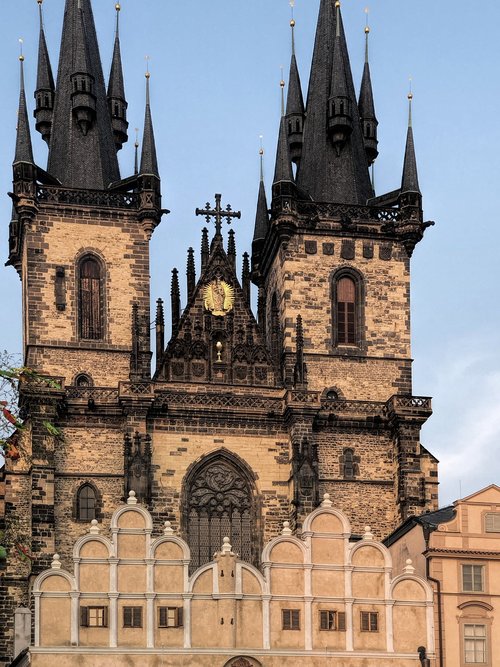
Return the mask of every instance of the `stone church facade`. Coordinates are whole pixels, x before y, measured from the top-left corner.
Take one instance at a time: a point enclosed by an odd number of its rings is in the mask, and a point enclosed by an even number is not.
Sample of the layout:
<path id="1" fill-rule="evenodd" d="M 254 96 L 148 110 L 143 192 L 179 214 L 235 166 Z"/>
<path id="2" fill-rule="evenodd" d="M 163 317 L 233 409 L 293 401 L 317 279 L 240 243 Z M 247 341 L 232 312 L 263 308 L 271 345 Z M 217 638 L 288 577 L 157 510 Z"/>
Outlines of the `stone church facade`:
<path id="1" fill-rule="evenodd" d="M 12 658 L 14 609 L 33 606 L 33 581 L 58 555 L 65 570 L 73 568 L 73 547 L 94 519 L 108 532 L 112 517 L 133 491 L 158 535 L 166 520 L 190 551 L 188 575 L 211 562 L 226 536 L 243 563 L 260 570 L 264 545 L 281 535 L 285 521 L 298 539 L 325 492 L 351 525 L 354 540 L 362 538 L 367 524 L 380 540 L 410 515 L 437 509 L 437 460 L 419 443 L 420 428 L 432 412 L 430 398 L 412 396 L 410 334 L 410 267 L 412 252 L 430 224 L 424 219 L 410 122 L 400 189 L 375 197 L 368 169 L 378 155 L 377 126 L 368 59 L 365 64 L 360 94 L 355 93 L 339 3 L 321 0 L 308 95 L 304 104 L 296 57 L 292 55 L 287 100 L 281 120 L 270 204 L 261 178 L 251 255 L 244 254 L 242 276 L 237 275 L 236 241 L 231 229 L 225 241 L 221 227 L 240 214 L 226 207 L 219 195 L 199 213 L 216 231 L 203 230 L 199 263 L 192 248 L 187 255 L 187 303 L 181 305 L 178 269 L 172 270 L 171 327 L 166 327 L 163 302 L 158 299 L 154 341 L 150 340 L 149 246 L 164 215 L 147 77 L 144 135 L 134 174 L 122 179 L 116 155 L 128 137 L 127 107 L 118 30 L 109 81 L 104 80 L 90 0 L 66 0 L 59 68 L 55 79 L 41 22 L 35 117 L 36 127 L 50 148 L 46 170 L 34 164 L 21 60 L 21 86 L 13 183 L 9 262 L 22 280 L 24 359 L 41 377 L 22 383 L 21 401 L 28 428 L 16 437 L 24 456 L 6 462 L 3 523 L 13 545 L 0 586 L 0 663 Z M 257 314 L 251 312 L 251 283 L 258 291 Z M 157 361 L 151 372 L 152 347 Z"/>

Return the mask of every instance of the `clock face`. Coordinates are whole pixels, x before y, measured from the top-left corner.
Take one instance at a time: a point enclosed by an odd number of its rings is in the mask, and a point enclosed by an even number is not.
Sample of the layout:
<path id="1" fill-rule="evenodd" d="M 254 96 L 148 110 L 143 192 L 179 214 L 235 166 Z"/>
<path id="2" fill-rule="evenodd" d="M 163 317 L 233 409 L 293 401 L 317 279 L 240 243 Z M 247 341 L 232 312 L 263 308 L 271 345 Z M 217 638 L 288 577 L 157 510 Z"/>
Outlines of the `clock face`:
<path id="1" fill-rule="evenodd" d="M 234 301 L 234 288 L 224 281 L 217 277 L 204 288 L 204 304 L 206 309 L 216 316 L 224 316 L 233 309 Z"/>

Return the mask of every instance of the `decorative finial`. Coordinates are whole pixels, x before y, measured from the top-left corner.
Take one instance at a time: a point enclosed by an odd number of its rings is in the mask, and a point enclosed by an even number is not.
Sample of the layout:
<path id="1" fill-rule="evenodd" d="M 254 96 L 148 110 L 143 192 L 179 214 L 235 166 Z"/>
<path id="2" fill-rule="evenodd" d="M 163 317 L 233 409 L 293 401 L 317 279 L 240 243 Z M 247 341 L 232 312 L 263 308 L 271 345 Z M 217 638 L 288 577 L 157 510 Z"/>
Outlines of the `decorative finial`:
<path id="1" fill-rule="evenodd" d="M 146 79 L 149 79 L 151 75 L 149 69 L 149 63 L 150 59 L 151 59 L 149 55 L 147 55 L 145 56 L 146 66 L 146 71 L 145 75 Z"/>
<path id="2" fill-rule="evenodd" d="M 281 532 L 282 535 L 285 536 L 290 536 L 292 535 L 292 531 L 290 528 L 290 522 L 288 521 L 284 521 L 283 524 L 283 528 Z"/>
<path id="3" fill-rule="evenodd" d="M 294 30 L 296 23 L 294 17 L 294 12 L 295 0 L 290 0 L 291 13 L 291 17 L 290 24 L 292 35 L 292 55 L 295 55 L 295 35 Z"/>
<path id="4" fill-rule="evenodd" d="M 369 59 L 369 36 L 370 32 L 369 21 L 369 9 L 367 6 L 365 9 L 366 18 L 365 33 L 366 40 L 365 41 L 365 62 L 368 63 Z"/>
<path id="5" fill-rule="evenodd" d="M 222 353 L 223 345 L 221 341 L 217 341 L 216 345 L 217 353 L 217 362 L 220 363 L 222 362 Z"/>
<path id="6" fill-rule="evenodd" d="M 340 36 L 340 9 L 341 5 L 340 0 L 336 0 L 335 4 L 336 12 L 336 37 L 339 38 Z"/>
<path id="7" fill-rule="evenodd" d="M 281 90 L 281 115 L 284 116 L 285 114 L 285 98 L 284 94 L 285 86 L 284 73 L 284 69 L 283 65 L 280 66 L 281 74 L 280 86 Z"/>
<path id="8" fill-rule="evenodd" d="M 62 566 L 60 561 L 60 557 L 57 553 L 53 555 L 53 559 L 51 564 L 51 568 L 56 570 L 60 570 Z"/>
<path id="9" fill-rule="evenodd" d="M 412 77 L 410 77 L 409 80 L 409 91 L 407 97 L 408 97 L 409 105 L 409 113 L 408 126 L 412 128 L 412 103 L 413 99 L 412 84 Z"/>
<path id="10" fill-rule="evenodd" d="M 117 38 L 119 34 L 119 17 L 120 15 L 121 7 L 120 3 L 116 3 L 115 5 L 116 15 L 116 34 Z"/>
<path id="11" fill-rule="evenodd" d="M 370 541 L 371 541 L 375 538 L 374 537 L 371 531 L 371 527 L 370 526 L 366 526 L 365 528 L 365 532 L 363 536 L 363 540 Z"/>
<path id="12" fill-rule="evenodd" d="M 231 546 L 229 537 L 224 537 L 223 540 L 222 550 L 222 554 L 232 554 L 232 544 Z"/>
<path id="13" fill-rule="evenodd" d="M 132 491 L 129 491 L 129 496 L 127 502 L 128 505 L 133 505 L 137 504 L 136 492 L 134 490 L 130 490 Z"/>
<path id="14" fill-rule="evenodd" d="M 171 526 L 171 522 L 169 521 L 165 521 L 164 526 L 164 535 L 168 536 L 174 534 L 174 531 Z"/>
<path id="15" fill-rule="evenodd" d="M 92 534 L 99 534 L 100 530 L 99 528 L 98 521 L 95 519 L 94 518 L 91 522 L 91 526 L 89 530 L 89 533 Z"/>
<path id="16" fill-rule="evenodd" d="M 138 155 L 139 143 L 139 128 L 135 128 L 136 137 L 135 140 L 134 147 L 135 151 L 134 166 L 134 174 L 137 175 L 139 171 L 139 159 Z"/>
<path id="17" fill-rule="evenodd" d="M 263 145 L 263 135 L 259 135 L 260 143 L 260 148 L 259 152 L 260 160 L 260 180 L 262 181 L 264 180 L 263 165 L 264 150 Z"/>
<path id="18" fill-rule="evenodd" d="M 22 63 L 25 60 L 23 52 L 23 46 L 24 40 L 21 38 L 19 38 L 20 52 L 19 59 Z"/>
<path id="19" fill-rule="evenodd" d="M 406 560 L 406 565 L 404 569 L 404 572 L 411 575 L 415 573 L 415 567 L 413 567 L 411 558 Z"/>
<path id="20" fill-rule="evenodd" d="M 322 500 L 321 506 L 324 507 L 329 508 L 333 506 L 333 504 L 331 500 L 330 499 L 330 495 L 329 493 L 325 493 L 323 497 L 323 502 Z"/>

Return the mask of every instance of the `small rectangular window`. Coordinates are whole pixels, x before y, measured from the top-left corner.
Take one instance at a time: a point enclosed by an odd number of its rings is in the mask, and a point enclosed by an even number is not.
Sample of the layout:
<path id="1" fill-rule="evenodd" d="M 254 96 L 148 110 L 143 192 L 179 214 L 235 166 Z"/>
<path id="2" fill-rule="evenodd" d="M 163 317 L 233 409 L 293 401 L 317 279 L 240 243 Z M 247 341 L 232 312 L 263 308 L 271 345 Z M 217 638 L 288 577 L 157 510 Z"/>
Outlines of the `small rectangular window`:
<path id="1" fill-rule="evenodd" d="M 123 628 L 142 628 L 142 607 L 123 607 Z"/>
<path id="2" fill-rule="evenodd" d="M 464 642 L 465 664 L 486 664 L 486 625 L 466 624 L 464 627 Z"/>
<path id="3" fill-rule="evenodd" d="M 379 632 L 378 621 L 378 612 L 365 612 L 361 611 L 361 630 L 364 632 Z"/>
<path id="4" fill-rule="evenodd" d="M 80 609 L 80 625 L 83 627 L 108 627 L 108 606 L 82 606 Z"/>
<path id="5" fill-rule="evenodd" d="M 462 590 L 465 592 L 484 592 L 484 566 L 480 565 L 462 565 Z"/>
<path id="6" fill-rule="evenodd" d="M 183 607 L 159 607 L 158 613 L 159 617 L 158 622 L 158 627 L 162 628 L 177 627 L 183 627 Z"/>
<path id="7" fill-rule="evenodd" d="M 487 513 L 485 516 L 485 532 L 500 532 L 500 511 L 495 513 Z"/>
<path id="8" fill-rule="evenodd" d="M 282 609 L 282 630 L 300 630 L 300 610 L 296 609 Z"/>
<path id="9" fill-rule="evenodd" d="M 320 610 L 320 629 L 328 631 L 345 631 L 346 627 L 345 618 L 345 612 L 339 612 L 332 610 Z"/>

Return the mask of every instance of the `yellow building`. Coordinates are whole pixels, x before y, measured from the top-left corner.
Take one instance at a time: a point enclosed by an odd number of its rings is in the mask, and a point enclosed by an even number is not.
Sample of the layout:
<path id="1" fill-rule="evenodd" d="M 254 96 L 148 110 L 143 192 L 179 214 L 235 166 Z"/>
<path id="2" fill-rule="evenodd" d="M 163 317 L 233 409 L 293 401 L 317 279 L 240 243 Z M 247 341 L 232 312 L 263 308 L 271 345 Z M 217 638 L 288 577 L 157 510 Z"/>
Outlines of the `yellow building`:
<path id="1" fill-rule="evenodd" d="M 483 665 L 494 667 L 500 663 L 500 618 L 498 611 L 500 600 L 500 487 L 492 485 L 465 498 L 442 510 L 409 519 L 384 542 L 388 547 L 393 559 L 395 572 L 402 571 L 406 559 L 411 558 L 417 574 L 428 578 L 434 587 L 436 640 L 439 667 L 462 667 L 466 665 Z"/>
<path id="2" fill-rule="evenodd" d="M 366 527 L 362 540 L 352 541 L 348 518 L 333 507 L 327 493 L 320 507 L 305 518 L 301 540 L 293 535 L 287 522 L 279 535 L 266 545 L 262 554 L 262 572 L 237 557 L 226 537 L 214 560 L 189 575 L 190 551 L 187 543 L 174 533 L 169 521 L 160 535 L 154 535 L 152 517 L 131 492 L 128 502 L 112 515 L 109 537 L 101 533 L 101 526 L 94 519 L 88 532 L 74 544 L 72 572 L 62 569 L 59 555 L 53 556 L 52 567 L 39 575 L 32 586 L 35 603 L 35 644 L 30 653 L 33 667 L 110 666 L 125 664 L 144 667 L 160 665 L 189 665 L 245 667 L 294 665 L 341 665 L 347 667 L 415 667 L 420 664 L 419 647 L 425 647 L 432 658 L 434 637 L 432 589 L 408 561 L 402 573 L 394 578 L 390 553 Z"/>

